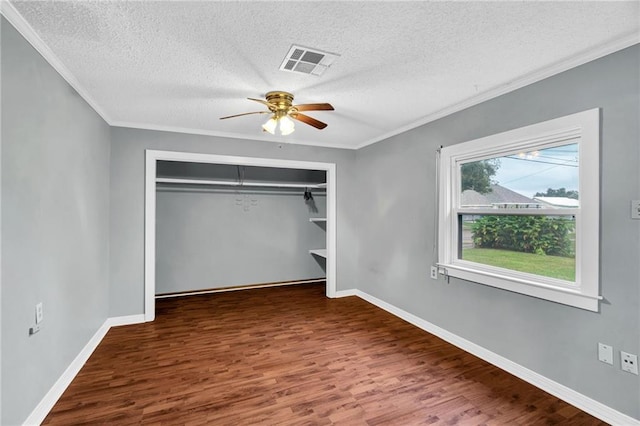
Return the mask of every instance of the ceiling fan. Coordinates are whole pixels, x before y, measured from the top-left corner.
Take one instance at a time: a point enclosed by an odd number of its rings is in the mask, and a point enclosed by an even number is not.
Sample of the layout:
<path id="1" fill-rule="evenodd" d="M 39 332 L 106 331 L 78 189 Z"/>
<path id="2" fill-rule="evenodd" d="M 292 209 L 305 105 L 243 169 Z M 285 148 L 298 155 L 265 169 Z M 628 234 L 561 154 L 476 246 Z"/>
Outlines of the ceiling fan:
<path id="1" fill-rule="evenodd" d="M 305 111 L 334 110 L 333 106 L 328 103 L 319 103 L 295 105 L 292 104 L 294 97 L 291 93 L 280 91 L 270 91 L 265 96 L 266 100 L 251 98 L 247 99 L 264 104 L 268 107 L 268 111 L 261 111 L 251 112 L 222 117 L 219 119 L 225 119 L 254 114 L 272 114 L 269 119 L 262 127 L 264 131 L 274 134 L 278 124 L 281 135 L 287 135 L 291 133 L 296 129 L 294 123 L 291 119 L 297 120 L 321 130 L 328 126 L 326 124 L 300 112 Z"/>

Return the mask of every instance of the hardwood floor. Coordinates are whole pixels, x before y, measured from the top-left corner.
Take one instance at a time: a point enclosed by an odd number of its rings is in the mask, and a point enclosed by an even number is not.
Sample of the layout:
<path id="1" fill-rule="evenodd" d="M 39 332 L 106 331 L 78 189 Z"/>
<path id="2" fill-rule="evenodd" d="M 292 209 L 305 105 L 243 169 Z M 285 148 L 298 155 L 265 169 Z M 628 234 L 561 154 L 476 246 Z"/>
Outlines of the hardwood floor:
<path id="1" fill-rule="evenodd" d="M 324 298 L 324 285 L 311 284 L 158 300 L 156 322 L 112 328 L 43 423 L 49 425 L 107 424 L 112 425 L 240 425 L 253 424 L 286 425 L 296 424 L 315 425 L 339 424 L 348 425 L 514 425 L 599 425 L 604 423 L 532 386 L 356 297 L 330 299 Z"/>

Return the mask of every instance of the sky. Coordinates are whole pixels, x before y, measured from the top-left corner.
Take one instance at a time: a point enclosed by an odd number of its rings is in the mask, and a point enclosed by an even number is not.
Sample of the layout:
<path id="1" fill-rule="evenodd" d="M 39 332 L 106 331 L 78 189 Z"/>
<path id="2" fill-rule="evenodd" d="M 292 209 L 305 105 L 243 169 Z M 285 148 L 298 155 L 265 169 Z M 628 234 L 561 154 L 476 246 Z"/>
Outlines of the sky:
<path id="1" fill-rule="evenodd" d="M 536 192 L 546 192 L 548 188 L 558 189 L 563 187 L 568 190 L 578 190 L 578 144 L 571 144 L 537 151 L 520 153 L 510 156 L 500 157 L 500 166 L 496 174 L 493 178 L 498 184 L 528 197 L 533 197 Z"/>

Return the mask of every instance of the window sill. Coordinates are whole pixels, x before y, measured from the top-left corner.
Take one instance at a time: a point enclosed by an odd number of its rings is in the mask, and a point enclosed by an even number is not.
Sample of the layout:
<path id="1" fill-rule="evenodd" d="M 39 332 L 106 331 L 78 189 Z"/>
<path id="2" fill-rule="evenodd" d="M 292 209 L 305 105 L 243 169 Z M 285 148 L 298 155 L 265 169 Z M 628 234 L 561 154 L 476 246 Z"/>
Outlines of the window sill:
<path id="1" fill-rule="evenodd" d="M 599 301 L 603 297 L 596 295 L 592 295 L 581 292 L 579 288 L 567 288 L 506 275 L 457 264 L 438 264 L 442 274 L 443 270 L 447 276 L 506 290 L 558 303 L 583 309 L 595 312 L 599 312 Z"/>

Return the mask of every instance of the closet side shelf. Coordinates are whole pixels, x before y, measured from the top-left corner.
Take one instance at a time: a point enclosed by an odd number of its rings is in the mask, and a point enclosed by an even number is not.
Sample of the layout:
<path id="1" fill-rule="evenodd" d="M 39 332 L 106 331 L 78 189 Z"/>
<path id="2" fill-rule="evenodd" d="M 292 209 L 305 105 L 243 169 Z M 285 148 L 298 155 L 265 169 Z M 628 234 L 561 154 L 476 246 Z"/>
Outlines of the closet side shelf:
<path id="1" fill-rule="evenodd" d="M 325 258 L 327 257 L 327 250 L 325 249 L 311 249 L 313 250 L 309 250 L 309 252 L 310 254 L 319 256 Z"/>

